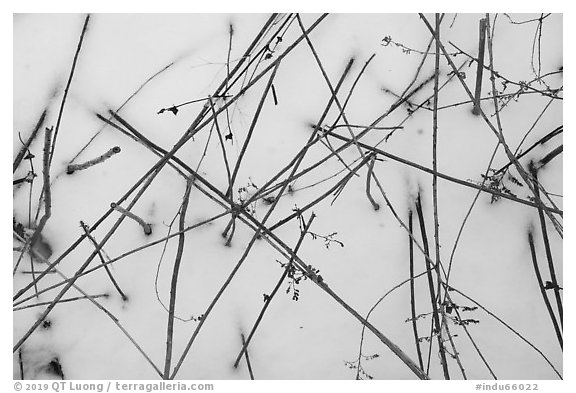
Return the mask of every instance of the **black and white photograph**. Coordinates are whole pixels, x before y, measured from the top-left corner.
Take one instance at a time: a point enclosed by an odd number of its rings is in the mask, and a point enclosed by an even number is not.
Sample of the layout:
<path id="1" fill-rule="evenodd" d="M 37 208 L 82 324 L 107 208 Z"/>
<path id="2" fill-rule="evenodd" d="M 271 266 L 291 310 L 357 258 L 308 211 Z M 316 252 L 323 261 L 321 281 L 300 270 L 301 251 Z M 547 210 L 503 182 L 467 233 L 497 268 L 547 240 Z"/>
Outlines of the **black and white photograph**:
<path id="1" fill-rule="evenodd" d="M 12 380 L 74 380 L 196 381 L 203 391 L 202 381 L 263 380 L 485 381 L 482 389 L 503 380 L 527 381 L 520 390 L 537 390 L 537 382 L 564 380 L 563 335 L 564 274 L 563 247 L 563 62 L 564 15 L 560 12 L 449 12 L 224 13 L 170 12 L 20 12 L 12 14 L 12 159 L 13 163 Z"/>

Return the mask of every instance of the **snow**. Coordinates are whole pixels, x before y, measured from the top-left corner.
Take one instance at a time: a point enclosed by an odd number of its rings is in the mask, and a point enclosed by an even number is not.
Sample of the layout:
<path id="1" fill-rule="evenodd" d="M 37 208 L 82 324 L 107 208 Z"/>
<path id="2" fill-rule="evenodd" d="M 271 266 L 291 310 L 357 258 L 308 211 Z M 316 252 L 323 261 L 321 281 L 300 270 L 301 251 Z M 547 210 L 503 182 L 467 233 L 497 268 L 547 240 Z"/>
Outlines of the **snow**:
<path id="1" fill-rule="evenodd" d="M 52 216 L 42 233 L 53 249 L 52 262 L 82 235 L 80 220 L 91 226 L 160 158 L 97 118 L 113 110 L 150 140 L 169 151 L 193 120 L 205 102 L 180 107 L 177 115 L 158 110 L 210 95 L 226 76 L 229 23 L 233 23 L 232 68 L 270 15 L 266 14 L 95 14 L 91 17 L 66 103 L 52 165 Z M 537 210 L 505 199 L 490 205 L 490 197 L 483 193 L 470 216 L 455 253 L 450 283 L 506 321 L 539 348 L 561 372 L 563 359 L 536 282 L 526 238 L 527 228 L 533 224 L 542 274 L 548 278 Z M 374 181 L 371 190 L 381 209 L 374 211 L 365 194 L 366 170 L 362 167 L 333 204 L 331 196 L 303 214 L 317 214 L 310 231 L 345 243 L 343 247 L 306 236 L 297 255 L 318 270 L 329 287 L 363 316 L 387 291 L 408 278 L 408 235 L 391 213 Z M 357 358 L 362 325 L 308 279 L 299 283 L 300 299 L 294 302 L 286 280 L 272 301 L 248 349 L 256 379 L 354 379 L 357 373 L 344 364 Z M 380 45 L 385 35 L 410 48 L 425 50 L 431 35 L 416 14 L 337 14 L 328 16 L 310 36 L 332 85 L 336 85 L 351 57 L 355 61 L 338 94 L 342 103 L 364 63 L 373 53 L 377 54 L 360 80 L 345 111 L 350 124 L 369 125 L 397 100 L 383 88 L 399 95 L 413 78 L 421 58 L 416 52 L 407 54 L 394 44 Z M 235 182 L 234 197 L 246 198 L 281 170 L 307 142 L 330 97 L 330 90 L 304 40 L 280 63 L 274 83 L 279 105 L 267 97 Z M 25 377 L 45 379 L 45 364 L 57 356 L 66 379 L 159 379 L 158 375 L 107 315 L 86 300 L 58 304 L 49 315 L 52 327 L 36 331 L 22 347 Z M 45 126 L 54 126 L 85 14 L 22 14 L 14 17 L 13 151 L 21 149 L 17 134 L 28 136 L 45 107 L 49 107 Z M 244 359 L 236 370 L 232 365 L 262 306 L 281 275 L 285 257 L 260 238 L 207 319 L 177 375 L 176 379 L 250 379 Z M 102 268 L 76 281 L 88 294 L 109 294 L 97 300 L 115 316 L 161 371 L 164 365 L 170 284 L 178 239 L 171 239 L 162 258 L 162 242 L 116 261 L 109 268 L 130 300 L 123 302 Z M 239 221 L 229 248 L 221 235 L 229 216 L 187 232 L 178 285 L 176 316 L 183 319 L 202 315 L 244 252 L 255 232 Z M 480 117 L 472 116 L 470 104 L 439 111 L 438 171 L 460 179 L 479 183 L 498 140 Z M 136 221 L 126 218 L 103 248 L 110 259 L 164 237 L 180 207 L 186 183 L 172 168 L 165 167 L 131 211 L 153 226 L 153 235 L 146 236 Z M 556 374 L 534 350 L 480 309 L 467 314 L 480 322 L 468 328 L 499 379 L 557 379 Z M 434 256 L 432 176 L 384 157 L 374 169 L 396 213 L 407 224 L 407 211 L 420 187 L 431 252 Z M 432 167 L 432 114 L 421 109 L 384 143 L 387 130 L 371 130 L 361 141 L 426 167 Z M 535 24 L 515 25 L 499 14 L 494 45 L 495 68 L 514 81 L 533 79 L 530 63 Z M 372 314 L 369 321 L 413 359 L 417 360 L 410 319 L 410 295 L 407 283 L 387 296 Z M 446 267 L 462 222 L 477 191 L 439 179 L 440 256 Z M 270 226 L 320 196 L 347 173 L 310 188 L 305 188 L 344 169 L 342 162 L 332 159 L 292 184 L 295 192 L 284 196 L 265 224 Z M 218 117 L 222 138 L 230 130 L 234 139 L 223 141 L 232 169 L 238 157 L 269 76 L 265 75 L 231 109 L 231 129 L 227 130 L 225 114 Z M 534 94 L 511 102 L 501 113 L 506 139 L 513 151 L 550 99 Z M 361 364 L 374 379 L 416 379 L 416 375 L 367 330 L 362 354 L 380 356 Z M 442 42 L 452 41 L 472 56 L 477 54 L 479 14 L 460 14 L 449 29 L 454 14 L 447 14 L 443 23 Z M 544 22 L 542 73 L 556 71 L 562 64 L 562 14 L 553 14 Z M 223 193 L 228 184 L 216 128 L 198 172 Z M 490 375 L 459 325 L 449 324 L 469 379 L 490 379 Z M 189 226 L 223 212 L 223 208 L 193 187 L 185 224 Z M 562 100 L 553 101 L 522 146 L 526 148 L 563 122 Z M 205 127 L 176 154 L 196 170 L 211 129 Z M 95 248 L 86 239 L 57 266 L 64 275 L 72 276 Z M 13 312 L 13 337 L 16 344 L 46 306 Z M 539 174 L 546 190 L 563 194 L 561 155 Z M 199 322 L 175 320 L 173 367 Z M 66 165 L 88 144 L 74 162 L 84 162 L 120 145 L 122 152 L 87 170 L 65 175 Z M 28 186 L 14 187 L 13 215 L 25 225 L 28 215 Z M 469 99 L 456 78 L 441 91 L 439 107 Z M 301 232 L 295 219 L 273 231 L 288 247 L 295 247 Z M 550 224 L 548 228 L 559 284 L 563 282 L 562 241 Z M 259 67 L 258 72 L 282 53 L 301 33 L 295 20 L 268 62 Z M 425 276 L 416 280 L 418 313 L 431 311 Z M 318 142 L 310 150 L 299 168 L 305 169 L 330 152 Z M 101 242 L 121 214 L 113 211 L 91 235 Z M 539 159 L 561 143 L 561 136 L 532 151 L 521 163 Z M 43 131 L 31 147 L 36 171 L 40 174 Z M 396 126 L 407 116 L 402 106 L 377 126 Z M 442 379 L 435 338 L 429 377 Z M 357 166 L 358 150 L 353 146 L 340 154 L 350 167 Z M 433 59 L 430 55 L 415 86 L 434 73 Z M 14 277 L 14 293 L 28 283 L 31 275 L 18 272 Z M 433 81 L 411 98 L 417 104 L 432 94 Z M 469 89 L 474 90 L 476 64 L 464 68 Z M 34 182 L 32 205 L 35 213 L 41 186 L 41 175 Z M 25 304 L 53 300 L 59 289 L 28 300 Z M 253 216 L 262 221 L 269 207 L 259 200 Z M 423 256 L 415 246 L 416 274 L 425 269 Z M 39 289 L 62 280 L 52 273 L 39 283 Z M 338 113 L 334 104 L 322 125 L 331 125 Z M 508 160 L 500 150 L 491 168 L 503 166 Z M 422 336 L 430 329 L 429 316 L 418 321 Z M 562 86 L 562 73 L 546 79 L 552 87 Z M 13 378 L 20 378 L 18 351 L 14 352 Z M 449 359 L 451 377 L 461 379 L 455 360 Z M 442 60 L 440 81 L 444 83 L 451 68 Z M 319 15 L 304 14 L 301 21 L 308 28 Z M 510 187 L 520 198 L 527 199 L 527 187 Z M 29 165 L 24 161 L 13 178 L 25 177 Z M 488 71 L 484 73 L 483 93 L 490 91 Z M 125 103 L 149 78 L 172 63 Z M 492 115 L 491 101 L 483 101 L 482 109 Z M 19 270 L 29 270 L 31 264 L 26 256 Z M 452 294 L 459 305 L 474 305 Z M 458 66 L 466 59 L 461 56 L 452 58 Z M 536 17 L 513 15 L 516 21 Z M 340 135 L 349 136 L 347 128 L 339 128 Z M 80 295 L 72 288 L 65 297 Z M 563 198 L 553 198 L 561 210 Z M 178 217 L 170 230 L 177 231 Z"/>

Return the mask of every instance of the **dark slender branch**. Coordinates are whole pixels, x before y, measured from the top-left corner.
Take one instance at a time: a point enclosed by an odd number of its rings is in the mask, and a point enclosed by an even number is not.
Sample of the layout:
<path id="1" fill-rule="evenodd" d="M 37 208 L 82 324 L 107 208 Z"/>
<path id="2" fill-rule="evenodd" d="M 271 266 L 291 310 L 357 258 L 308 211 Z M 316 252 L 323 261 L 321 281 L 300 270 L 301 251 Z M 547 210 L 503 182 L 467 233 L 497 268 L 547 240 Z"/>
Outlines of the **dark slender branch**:
<path id="1" fill-rule="evenodd" d="M 44 109 L 33 130 L 31 134 L 21 148 L 13 162 L 13 173 L 15 173 L 26 154 L 29 153 L 29 149 L 31 144 L 36 137 L 45 120 L 47 113 L 47 109 Z"/>
<path id="2" fill-rule="evenodd" d="M 547 231 L 545 218 L 542 209 L 538 209 L 540 225 L 545 248 L 549 271 L 559 315 L 560 325 L 563 326 L 563 309 L 562 300 L 560 294 L 560 288 L 558 284 L 550 245 Z M 529 165 L 534 183 L 535 195 L 538 199 L 539 193 L 537 170 L 532 161 Z"/>
<path id="3" fill-rule="evenodd" d="M 63 299 L 60 300 L 59 303 L 65 303 L 70 302 L 92 298 L 93 299 L 104 297 L 104 298 L 108 298 L 109 294 L 105 293 L 103 294 L 94 295 L 86 296 L 81 296 Z M 43 306 L 48 305 L 51 303 L 49 302 L 40 302 L 38 303 L 32 304 L 25 306 L 15 307 L 14 306 L 13 311 L 18 311 L 35 307 L 39 307 Z"/>
<path id="4" fill-rule="evenodd" d="M 28 197 L 28 227 L 31 228 L 33 227 L 32 220 L 32 199 L 35 173 L 33 162 L 32 154 L 28 153 L 26 157 L 29 163 L 30 169 L 31 178 Z M 32 274 L 32 280 L 35 282 L 36 276 L 33 258 L 31 253 L 29 253 L 29 257 L 30 267 Z M 24 256 L 22 252 L 20 255 L 17 263 L 15 268 L 16 270 L 20 262 L 20 258 Z M 38 288 L 35 283 L 34 288 L 37 299 L 38 297 Z M 25 248 L 23 246 L 23 253 Z"/>
<path id="5" fill-rule="evenodd" d="M 222 133 L 217 120 L 217 116 L 214 107 L 214 103 L 210 97 L 209 101 L 212 112 L 217 135 L 218 135 L 219 142 L 221 149 L 225 166 L 227 176 L 228 184 L 229 189 L 231 189 L 233 181 L 227 156 L 224 141 L 222 138 Z M 230 246 L 235 230 L 235 214 L 232 214 L 229 224 L 222 234 L 223 238 L 224 237 L 228 236 L 225 245 Z M 231 204 L 231 210 L 234 211 L 234 206 Z M 227 230 L 232 229 L 229 235 Z M 229 119 L 228 122 L 228 127 L 230 127 L 229 124 Z M 206 147 L 206 149 L 208 145 L 208 141 Z M 225 113 L 228 115 L 228 112 Z"/>
<path id="6" fill-rule="evenodd" d="M 543 281 L 538 264 L 537 257 L 534 244 L 534 240 L 532 230 L 528 231 L 528 240 L 534 269 L 539 288 L 544 302 L 549 315 L 551 320 L 561 349 L 563 349 L 563 341 L 562 332 L 559 326 L 555 315 L 552 309 Z"/>
<path id="7" fill-rule="evenodd" d="M 247 349 L 245 352 L 245 357 L 250 377 L 251 380 L 255 380 L 251 364 L 248 351 Z M 246 345 L 244 344 L 246 343 L 244 334 L 242 332 L 241 337 L 242 341 L 242 345 Z"/>
<path id="8" fill-rule="evenodd" d="M 537 166 L 539 171 L 541 169 L 557 156 L 561 153 L 563 152 L 563 145 L 560 145 L 554 149 L 550 152 L 538 162 Z"/>
<path id="9" fill-rule="evenodd" d="M 532 47 L 531 66 L 534 73 L 536 77 L 540 80 L 541 76 L 541 43 L 543 14 L 542 13 L 539 19 L 538 18 L 538 23 L 535 31 L 533 43 Z M 536 71 L 534 64 L 534 55 L 536 51 L 537 53 L 538 64 L 538 68 Z M 537 51 L 536 49 L 537 46 Z"/>
<path id="10" fill-rule="evenodd" d="M 474 100 L 474 107 L 472 113 L 477 116 L 480 114 L 480 102 L 484 64 L 485 38 L 486 40 L 486 19 L 482 18 L 479 22 L 479 46 L 477 64 L 476 84 Z"/>
<path id="11" fill-rule="evenodd" d="M 24 377 L 24 370 L 22 352 L 22 348 L 20 348 L 18 355 L 19 361 L 20 379 L 22 380 L 26 379 Z"/>
<path id="12" fill-rule="evenodd" d="M 369 165 L 368 170 L 366 181 L 366 193 L 367 197 L 372 205 L 374 210 L 378 211 L 380 207 L 379 205 L 373 198 L 370 191 L 371 182 L 374 164 L 375 163 L 376 155 L 371 153 L 371 157 Z"/>
<path id="13" fill-rule="evenodd" d="M 112 274 L 102 254 L 102 250 L 98 248 L 98 244 L 96 240 L 92 236 L 89 231 L 89 227 L 81 221 L 81 226 L 87 236 L 97 250 L 99 258 L 104 267 L 105 270 L 113 285 L 116 289 L 120 295 L 123 301 L 125 301 L 129 298 L 125 294 L 121 289 Z"/>
<path id="14" fill-rule="evenodd" d="M 410 292 L 411 314 L 412 324 L 413 330 L 416 349 L 420 368 L 424 369 L 419 337 L 417 326 L 416 312 L 415 295 L 414 270 L 414 261 L 413 244 L 413 240 L 411 236 L 409 236 L 409 262 L 410 284 Z M 411 208 L 409 210 L 409 228 L 410 234 L 413 234 L 413 212 Z"/>
<path id="15" fill-rule="evenodd" d="M 433 312 L 432 315 L 433 317 L 434 327 L 432 335 L 436 335 L 438 341 L 440 357 L 444 373 L 445 379 L 449 379 L 445 354 L 444 344 L 442 339 L 439 313 L 436 294 L 432 272 L 433 269 L 439 269 L 437 262 L 435 267 L 430 263 L 429 258 L 430 253 L 429 250 L 428 240 L 426 232 L 425 221 L 422 208 L 420 194 L 418 194 L 416 202 L 416 208 L 420 226 L 420 230 L 425 253 L 428 258 L 425 259 L 430 299 Z"/>
<path id="16" fill-rule="evenodd" d="M 225 146 L 224 141 L 222 138 L 222 132 L 219 125 L 215 111 L 214 107 L 214 103 L 211 96 L 209 100 L 211 110 L 213 115 L 214 123 L 218 137 L 222 153 L 223 159 L 225 166 L 228 182 L 230 185 L 231 181 L 231 174 Z"/>
<path id="17" fill-rule="evenodd" d="M 56 142 L 65 105 L 68 93 L 74 74 L 79 54 L 81 49 L 85 34 L 87 30 L 90 18 L 90 14 L 87 14 L 84 23 L 79 40 L 73 60 L 68 80 L 64 92 L 60 107 L 56 124 L 54 134 L 52 146 L 50 153 L 49 163 L 51 163 L 53 158 Z"/>
<path id="18" fill-rule="evenodd" d="M 192 184 L 192 180 L 188 180 L 186 186 L 182 204 L 180 211 L 179 228 L 179 235 L 177 253 L 174 265 L 171 284 L 168 321 L 167 332 L 165 365 L 163 379 L 169 379 L 171 364 L 173 339 L 174 317 L 176 302 L 176 294 L 179 270 L 182 258 L 184 248 L 185 234 L 184 230 L 186 214 L 188 207 L 189 200 Z"/>
<path id="19" fill-rule="evenodd" d="M 44 202 L 44 214 L 42 217 L 29 242 L 30 247 L 34 247 L 42 232 L 48 220 L 51 216 L 51 201 L 50 178 L 50 162 L 49 160 L 50 148 L 53 144 L 52 136 L 53 128 L 45 128 L 45 138 L 43 158 L 43 180 Z M 34 284 L 37 280 L 33 280 Z"/>
<path id="20" fill-rule="evenodd" d="M 441 297 L 440 254 L 439 223 L 438 211 L 437 170 L 437 144 L 438 122 L 438 96 L 440 64 L 440 51 L 439 47 L 440 39 L 440 16 L 437 12 L 435 15 L 435 28 L 434 32 L 435 44 L 435 62 L 434 85 L 433 114 L 433 121 L 432 162 L 434 174 L 433 175 L 433 204 L 434 226 L 435 250 L 435 265 L 437 285 L 436 296 Z M 443 342 L 442 326 L 435 318 L 438 336 L 441 362 L 445 379 L 449 380 L 450 378 Z M 440 310 L 434 309 L 434 317 L 438 318 L 439 311 L 444 322 L 445 318 L 444 311 L 442 305 L 440 305 Z M 424 222 L 422 215 L 420 200 L 420 195 L 418 195 L 419 214 L 422 230 Z M 431 299 L 436 299 L 433 292 L 431 292 Z M 433 307 L 436 307 L 436 300 L 433 300 Z M 429 275 L 429 284 L 431 283 Z"/>

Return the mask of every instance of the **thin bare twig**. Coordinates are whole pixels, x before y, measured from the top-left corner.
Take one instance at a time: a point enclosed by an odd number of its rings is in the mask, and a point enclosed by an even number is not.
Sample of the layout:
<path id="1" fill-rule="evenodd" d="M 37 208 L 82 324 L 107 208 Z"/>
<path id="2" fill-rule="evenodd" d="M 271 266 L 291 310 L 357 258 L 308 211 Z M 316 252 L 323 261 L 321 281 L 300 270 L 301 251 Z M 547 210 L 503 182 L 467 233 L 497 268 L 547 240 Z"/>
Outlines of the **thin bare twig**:
<path id="1" fill-rule="evenodd" d="M 433 184 L 433 204 L 434 226 L 435 250 L 435 265 L 437 285 L 436 296 L 441 297 L 441 288 L 440 284 L 441 280 L 440 271 L 440 248 L 438 207 L 437 172 L 437 144 L 438 122 L 438 94 L 440 65 L 440 52 L 439 48 L 440 38 L 440 16 L 437 12 L 435 15 L 435 28 L 434 33 L 435 37 L 435 62 L 434 85 L 433 114 L 433 137 L 432 146 Z M 433 304 L 434 314 L 439 342 L 440 356 L 445 379 L 450 379 L 443 341 L 442 326 L 436 319 L 440 311 L 443 323 L 445 319 L 444 309 L 441 304 L 438 311 L 436 308 L 436 299 L 431 291 L 431 299 L 434 299 Z M 422 229 L 424 224 L 420 202 L 420 195 L 418 195 L 418 212 Z M 430 275 L 429 277 L 429 284 L 431 285 Z M 424 237 L 425 231 L 422 232 Z"/>
<path id="2" fill-rule="evenodd" d="M 376 155 L 371 153 L 371 157 L 370 162 L 368 167 L 368 171 L 366 181 L 366 193 L 367 197 L 372 205 L 374 210 L 378 211 L 380 207 L 378 203 L 376 203 L 371 194 L 370 189 L 371 182 L 374 165 L 376 159 Z"/>
<path id="3" fill-rule="evenodd" d="M 563 145 L 560 145 L 554 149 L 550 152 L 537 163 L 537 170 L 540 170 L 557 156 L 563 152 Z"/>
<path id="4" fill-rule="evenodd" d="M 13 173 L 15 173 L 19 166 L 21 162 L 29 151 L 30 146 L 37 135 L 45 120 L 48 110 L 45 108 L 30 135 L 18 153 L 13 163 Z"/>
<path id="5" fill-rule="evenodd" d="M 563 326 L 563 309 L 562 300 L 560 294 L 560 288 L 557 280 L 548 234 L 545 218 L 542 209 L 539 209 L 538 211 L 542 235 L 545 248 L 548 265 L 552 286 L 554 293 L 560 321 L 560 325 Z M 535 197 L 539 198 L 538 175 L 537 177 L 538 171 L 532 161 L 529 165 L 530 171 L 532 175 L 535 193 Z"/>
<path id="6" fill-rule="evenodd" d="M 90 14 L 87 14 L 84 23 L 79 40 L 73 60 L 69 76 L 64 92 L 59 111 L 54 133 L 53 141 L 50 153 L 49 162 L 51 163 L 53 158 L 56 142 L 65 105 L 68 93 L 75 71 L 77 62 L 79 55 L 83 42 L 85 34 L 87 30 L 90 18 Z"/>
<path id="7" fill-rule="evenodd" d="M 563 348 L 563 341 L 562 332 L 559 326 L 546 292 L 546 290 L 540 271 L 538 264 L 534 243 L 533 233 L 531 229 L 528 233 L 528 239 L 532 260 L 535 273 L 539 288 L 540 288 L 541 294 L 547 310 L 551 319 L 555 333 L 559 343 L 560 347 Z"/>
<path id="8" fill-rule="evenodd" d="M 477 116 L 479 115 L 480 106 L 481 102 L 480 102 L 484 64 L 485 39 L 486 37 L 486 19 L 482 18 L 479 22 L 479 46 L 477 64 L 476 86 L 474 100 L 474 107 L 472 113 Z"/>
<path id="9" fill-rule="evenodd" d="M 251 380 L 255 380 L 251 364 L 249 356 L 248 350 L 245 351 L 245 356 L 246 362 L 250 377 Z M 246 345 L 244 344 L 246 343 L 244 334 L 242 332 L 241 337 L 242 341 L 242 345 Z"/>
<path id="10" fill-rule="evenodd" d="M 81 221 L 80 224 L 86 235 L 90 240 L 94 246 L 98 249 L 98 255 L 100 260 L 104 267 L 106 272 L 112 283 L 120 295 L 123 301 L 127 301 L 128 297 L 125 294 L 121 289 L 112 274 L 102 254 L 102 250 L 98 248 L 98 243 L 90 233 L 89 227 L 85 223 Z"/>
<path id="11" fill-rule="evenodd" d="M 18 355 L 19 361 L 20 379 L 23 380 L 25 379 L 24 376 L 23 356 L 22 355 L 22 348 L 20 348 Z"/>
<path id="12" fill-rule="evenodd" d="M 45 138 L 43 158 L 43 180 L 44 202 L 44 213 L 28 244 L 32 248 L 35 246 L 37 241 L 40 237 L 42 231 L 51 215 L 51 208 L 52 204 L 51 200 L 50 177 L 50 148 L 52 145 L 52 136 L 53 128 L 45 128 Z"/>
<path id="13" fill-rule="evenodd" d="M 432 332 L 432 335 L 437 337 L 440 357 L 445 379 L 450 379 L 448 372 L 445 354 L 444 344 L 442 339 L 441 328 L 436 292 L 432 274 L 433 269 L 439 270 L 439 261 L 436 262 L 434 267 L 430 262 L 428 240 L 426 232 L 425 223 L 421 202 L 420 194 L 418 194 L 416 201 L 416 209 L 420 225 L 420 230 L 425 253 L 428 258 L 425 259 L 428 284 L 431 306 L 433 311 L 432 316 L 433 316 L 434 328 Z M 429 369 L 430 355 L 430 351 L 427 369 Z"/>
<path id="14" fill-rule="evenodd" d="M 414 264 L 413 241 L 412 237 L 413 231 L 413 212 L 410 207 L 408 220 L 409 222 L 409 229 L 410 235 L 408 236 L 409 242 L 409 262 L 410 284 L 410 293 L 411 315 L 412 324 L 413 330 L 416 349 L 420 368 L 424 369 L 419 337 L 417 325 L 416 312 L 415 290 L 414 275 Z"/>
<path id="15" fill-rule="evenodd" d="M 76 171 L 83 170 L 105 161 L 112 157 L 112 156 L 121 152 L 121 148 L 119 146 L 115 146 L 110 149 L 105 153 L 98 157 L 80 164 L 68 164 L 66 173 L 70 175 Z"/>
<path id="16" fill-rule="evenodd" d="M 185 234 L 184 232 L 185 220 L 192 184 L 192 180 L 188 179 L 180 212 L 179 227 L 179 237 L 177 253 L 174 265 L 171 284 L 168 321 L 167 332 L 165 365 L 163 379 L 169 379 L 171 364 L 173 339 L 174 317 L 176 302 L 176 295 L 179 270 L 184 248 Z"/>
<path id="17" fill-rule="evenodd" d="M 63 299 L 60 300 L 59 303 L 65 303 L 92 298 L 93 299 L 105 297 L 103 298 L 108 298 L 109 294 L 105 293 L 103 294 L 94 295 L 86 296 L 81 296 Z M 39 307 L 43 306 L 48 305 L 51 303 L 49 302 L 40 302 L 38 303 L 37 303 L 25 306 L 15 307 L 14 306 L 13 311 L 18 311 L 35 307 Z M 53 273 L 57 273 L 56 271 Z"/>

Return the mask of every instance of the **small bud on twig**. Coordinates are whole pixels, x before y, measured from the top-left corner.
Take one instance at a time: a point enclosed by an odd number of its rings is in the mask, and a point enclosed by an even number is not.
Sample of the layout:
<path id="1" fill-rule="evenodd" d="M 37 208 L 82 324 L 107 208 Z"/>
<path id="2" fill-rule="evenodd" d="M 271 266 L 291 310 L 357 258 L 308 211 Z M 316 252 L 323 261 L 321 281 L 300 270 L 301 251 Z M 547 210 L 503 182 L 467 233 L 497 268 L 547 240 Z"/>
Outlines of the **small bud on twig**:
<path id="1" fill-rule="evenodd" d="M 102 162 L 108 159 L 122 150 L 119 146 L 115 146 L 108 151 L 104 154 L 96 158 L 81 164 L 69 164 L 67 168 L 67 174 L 71 174 L 76 171 L 86 169 L 92 166 Z"/>
<path id="2" fill-rule="evenodd" d="M 111 208 L 115 209 L 115 210 L 139 223 L 142 227 L 144 231 L 145 234 L 148 235 L 152 234 L 152 228 L 150 224 L 145 222 L 143 219 L 131 212 L 119 206 L 115 203 L 114 202 L 110 204 Z"/>

